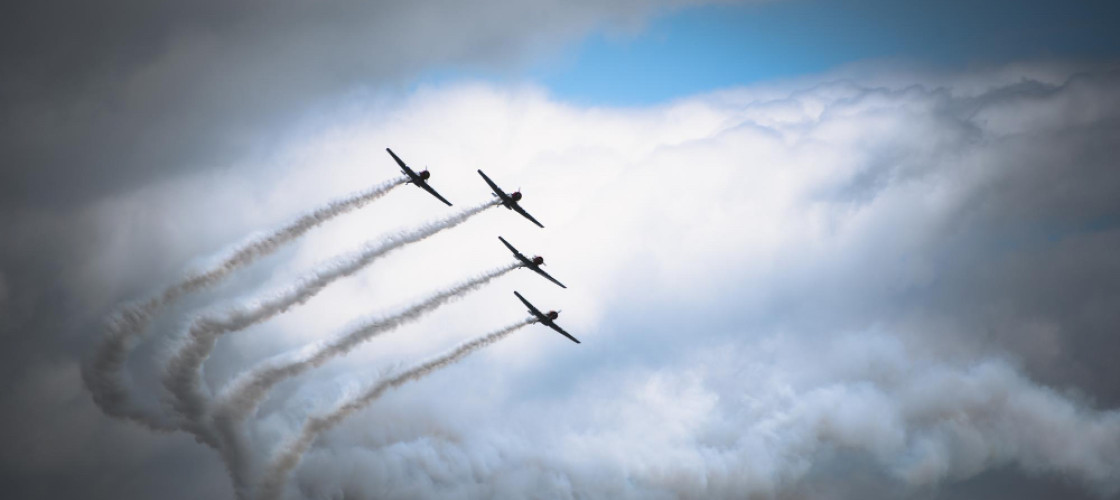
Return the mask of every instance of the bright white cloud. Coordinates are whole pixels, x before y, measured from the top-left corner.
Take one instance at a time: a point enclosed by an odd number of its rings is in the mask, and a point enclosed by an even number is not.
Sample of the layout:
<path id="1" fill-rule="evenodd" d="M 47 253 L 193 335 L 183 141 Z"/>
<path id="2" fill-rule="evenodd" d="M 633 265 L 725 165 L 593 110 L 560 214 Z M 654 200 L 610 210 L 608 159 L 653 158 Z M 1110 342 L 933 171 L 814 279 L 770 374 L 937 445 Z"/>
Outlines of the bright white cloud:
<path id="1" fill-rule="evenodd" d="M 260 461 L 308 415 L 354 393 L 386 366 L 416 359 L 523 316 L 510 291 L 516 288 L 544 307 L 564 308 L 561 323 L 585 342 L 578 347 L 534 327 L 458 366 L 392 393 L 319 441 L 292 477 L 289 495 L 456 496 L 735 497 L 748 493 L 781 495 L 853 453 L 884 474 L 898 492 L 970 477 L 992 467 L 1013 465 L 1033 473 L 1069 475 L 1098 492 L 1120 490 L 1120 414 L 1046 386 L 1075 385 L 1107 402 L 1116 395 L 1059 365 L 1094 361 L 1084 348 L 1095 329 L 1115 317 L 1099 309 L 1117 303 L 1112 254 L 1120 234 L 1107 217 L 1115 217 L 1120 175 L 1110 169 L 1120 97 L 1113 74 L 1024 82 L 999 71 L 976 75 L 800 82 L 781 88 L 731 90 L 644 109 L 582 108 L 556 102 L 537 89 L 464 85 L 420 90 L 404 102 L 325 132 L 278 155 L 279 164 L 176 182 L 93 208 L 90 221 L 118 229 L 121 214 L 142 205 L 148 213 L 132 235 L 98 227 L 113 237 L 83 279 L 91 287 L 130 286 L 131 263 L 117 262 L 122 248 L 144 248 L 150 238 L 177 251 L 161 263 L 163 273 L 241 230 L 276 223 L 329 198 L 392 176 L 396 169 L 382 149 L 389 145 L 410 163 L 431 167 L 433 185 L 459 206 L 486 198 L 477 167 L 508 188 L 523 187 L 524 205 L 548 227 L 543 231 L 501 209 L 409 249 L 333 286 L 299 310 L 223 342 L 207 369 L 210 384 L 226 383 L 247 364 L 339 331 L 359 318 L 389 309 L 508 259 L 495 237 L 500 233 L 527 252 L 545 254 L 551 272 L 571 287 L 561 291 L 528 272 L 508 278 L 278 390 L 250 429 Z M 438 217 L 445 209 L 418 190 L 405 187 L 366 211 L 326 225 L 247 280 L 277 285 L 390 229 Z M 215 292 L 213 299 L 246 293 L 236 287 Z M 1019 75 L 1050 75 L 1047 69 L 1029 68 Z M 1069 301 L 1052 299 L 1058 287 Z"/>

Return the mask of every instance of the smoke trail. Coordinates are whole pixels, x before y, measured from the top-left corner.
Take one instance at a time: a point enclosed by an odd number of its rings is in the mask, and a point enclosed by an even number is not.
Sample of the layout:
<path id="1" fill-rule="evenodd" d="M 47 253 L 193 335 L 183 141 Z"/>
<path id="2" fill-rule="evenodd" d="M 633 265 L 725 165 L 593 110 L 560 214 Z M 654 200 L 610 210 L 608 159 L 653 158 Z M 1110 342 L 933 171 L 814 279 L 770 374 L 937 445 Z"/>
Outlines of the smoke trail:
<path id="1" fill-rule="evenodd" d="M 201 421 L 207 409 L 208 401 L 201 389 L 201 367 L 219 337 L 223 334 L 240 330 L 273 317 L 309 300 L 333 281 L 351 275 L 385 254 L 409 244 L 423 240 L 443 230 L 455 227 L 488 208 L 496 206 L 497 202 L 491 201 L 463 211 L 451 217 L 423 225 L 418 228 L 389 236 L 376 245 L 367 245 L 365 249 L 344 259 L 337 260 L 303 279 L 296 285 L 248 307 L 228 311 L 222 316 L 207 315 L 196 318 L 189 326 L 185 341 L 166 366 L 162 384 L 171 392 L 171 407 L 186 419 L 184 427 L 211 444 L 216 444 L 206 429 L 201 428 Z"/>
<path id="2" fill-rule="evenodd" d="M 190 275 L 143 302 L 124 305 L 109 317 L 101 341 L 90 362 L 83 367 L 83 379 L 95 402 L 105 415 L 131 420 L 155 430 L 170 431 L 177 429 L 173 422 L 153 412 L 132 407 L 128 390 L 120 376 L 125 361 L 133 348 L 146 331 L 156 313 L 164 306 L 185 295 L 214 285 L 234 271 L 250 264 L 261 257 L 271 254 L 281 246 L 301 236 L 311 229 L 335 217 L 362 207 L 384 195 L 407 180 L 402 177 L 331 202 L 299 218 L 290 224 L 260 238 L 246 243 L 216 266 Z"/>
<path id="3" fill-rule="evenodd" d="M 298 437 L 286 445 L 272 462 L 262 478 L 260 483 L 257 497 L 261 499 L 274 499 L 279 497 L 288 474 L 298 463 L 302 456 L 320 434 L 336 426 L 351 414 L 362 409 L 380 397 L 385 391 L 422 378 L 440 369 L 457 362 L 471 353 L 501 340 L 521 328 L 538 320 L 531 318 L 465 343 L 447 353 L 383 381 L 373 386 L 358 397 L 343 404 L 331 412 L 324 415 L 312 417 L 305 423 Z"/>
<path id="4" fill-rule="evenodd" d="M 214 429 L 224 444 L 236 484 L 248 474 L 243 453 L 245 448 L 238 427 L 258 406 L 276 384 L 323 364 L 331 359 L 345 354 L 362 343 L 420 318 L 454 299 L 459 298 L 516 269 L 522 267 L 522 263 L 515 263 L 490 271 L 439 292 L 394 315 L 367 322 L 358 328 L 343 335 L 310 346 L 276 361 L 266 362 L 240 376 L 225 389 L 216 399 L 211 416 Z"/>
<path id="5" fill-rule="evenodd" d="M 442 291 L 394 315 L 368 322 L 353 331 L 302 350 L 294 356 L 279 362 L 265 363 L 234 381 L 218 398 L 214 413 L 216 419 L 242 420 L 252 412 L 272 387 L 283 380 L 300 374 L 309 369 L 317 367 L 331 359 L 345 354 L 358 345 L 376 336 L 414 321 L 454 299 L 478 289 L 493 280 L 521 267 L 519 262 L 495 269 Z"/>

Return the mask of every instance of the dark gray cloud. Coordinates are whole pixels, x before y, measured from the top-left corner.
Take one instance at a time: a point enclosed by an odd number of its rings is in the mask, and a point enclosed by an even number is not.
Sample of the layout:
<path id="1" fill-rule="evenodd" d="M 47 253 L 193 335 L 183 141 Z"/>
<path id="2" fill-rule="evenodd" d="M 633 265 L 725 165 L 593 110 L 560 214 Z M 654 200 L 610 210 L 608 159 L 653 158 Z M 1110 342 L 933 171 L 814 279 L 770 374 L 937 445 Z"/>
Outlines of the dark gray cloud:
<path id="1" fill-rule="evenodd" d="M 0 125 L 0 147 L 5 153 L 0 189 L 3 206 L 68 204 L 131 188 L 187 170 L 223 166 L 248 154 L 263 154 L 288 137 L 310 110 L 329 105 L 341 95 L 406 79 L 435 64 L 493 65 L 505 63 L 604 25 L 639 21 L 659 6 L 630 0 L 614 2 L 344 2 L 310 5 L 303 2 L 205 1 L 176 6 L 128 1 L 81 4 L 54 1 L 24 3 L 6 11 L 2 27 L 0 99 L 4 118 Z"/>

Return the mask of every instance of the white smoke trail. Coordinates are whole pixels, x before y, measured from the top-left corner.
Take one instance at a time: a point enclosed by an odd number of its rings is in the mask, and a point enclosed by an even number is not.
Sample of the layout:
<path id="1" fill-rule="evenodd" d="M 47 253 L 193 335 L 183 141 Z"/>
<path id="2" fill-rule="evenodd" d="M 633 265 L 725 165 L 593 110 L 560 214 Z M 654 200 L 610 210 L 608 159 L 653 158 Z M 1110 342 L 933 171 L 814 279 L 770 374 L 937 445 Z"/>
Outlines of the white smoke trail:
<path id="1" fill-rule="evenodd" d="M 404 177 L 388 181 L 369 189 L 335 200 L 297 219 L 288 225 L 243 245 L 216 266 L 190 275 L 143 302 L 124 305 L 111 315 L 107 321 L 102 340 L 89 363 L 83 366 L 83 379 L 95 402 L 105 415 L 130 420 L 155 430 L 172 431 L 177 428 L 174 422 L 154 412 L 134 407 L 128 390 L 120 374 L 127 357 L 148 328 L 155 315 L 161 308 L 187 294 L 215 285 L 233 272 L 271 253 L 328 220 L 362 207 L 381 197 L 408 179 Z"/>
<path id="2" fill-rule="evenodd" d="M 437 293 L 394 315 L 366 322 L 358 328 L 329 340 L 315 344 L 290 355 L 281 356 L 274 361 L 268 361 L 238 377 L 216 398 L 211 417 L 215 431 L 220 435 L 233 466 L 239 472 L 233 474 L 235 478 L 246 477 L 243 450 L 238 427 L 260 404 L 272 387 L 286 379 L 297 376 L 334 358 L 345 354 L 362 343 L 413 321 L 457 298 L 461 297 L 518 268 L 523 267 L 522 263 L 514 263 L 490 271 Z"/>
<path id="3" fill-rule="evenodd" d="M 317 367 L 331 359 L 345 354 L 361 343 L 413 321 L 451 301 L 479 288 L 493 280 L 521 267 L 519 262 L 495 269 L 442 291 L 394 315 L 373 320 L 348 333 L 303 349 L 294 355 L 284 356 L 284 360 L 267 362 L 239 377 L 218 397 L 213 413 L 215 418 L 239 421 L 247 417 L 256 407 L 271 388 L 283 380 L 300 374 L 309 369 Z"/>
<path id="4" fill-rule="evenodd" d="M 258 486 L 257 499 L 272 499 L 279 498 L 288 474 L 298 463 L 302 456 L 320 434 L 336 426 L 352 414 L 364 408 L 381 396 L 385 391 L 422 378 L 440 369 L 455 363 L 472 353 L 501 340 L 521 328 L 538 320 L 530 318 L 460 345 L 451 351 L 374 385 L 364 393 L 353 399 L 344 403 L 329 413 L 309 418 L 296 438 L 284 446 L 268 467 Z"/>
<path id="5" fill-rule="evenodd" d="M 201 389 L 201 369 L 220 335 L 240 330 L 273 317 L 309 300 L 325 287 L 338 279 L 351 275 L 385 254 L 409 244 L 421 241 L 439 232 L 456 226 L 496 204 L 492 201 L 463 211 L 453 216 L 384 238 L 376 245 L 367 244 L 364 250 L 343 259 L 337 260 L 312 273 L 292 287 L 248 307 L 228 311 L 222 316 L 207 315 L 196 318 L 189 326 L 184 343 L 165 367 L 163 384 L 169 390 L 171 407 L 184 418 L 183 427 L 210 444 L 217 444 L 201 424 L 209 404 L 208 399 Z"/>

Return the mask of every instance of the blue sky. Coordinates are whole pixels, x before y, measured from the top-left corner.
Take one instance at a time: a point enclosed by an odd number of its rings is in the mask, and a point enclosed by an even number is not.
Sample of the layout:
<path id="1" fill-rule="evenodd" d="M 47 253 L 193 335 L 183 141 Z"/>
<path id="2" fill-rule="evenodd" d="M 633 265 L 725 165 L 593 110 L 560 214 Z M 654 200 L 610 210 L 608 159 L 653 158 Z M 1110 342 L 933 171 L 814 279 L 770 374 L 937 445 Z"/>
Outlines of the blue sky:
<path id="1" fill-rule="evenodd" d="M 1120 12 L 1115 2 L 1093 0 L 1074 2 L 992 0 L 988 1 L 794 0 L 759 4 L 707 5 L 666 13 L 634 32 L 600 31 L 518 69 L 498 71 L 441 67 L 431 69 L 421 81 L 431 83 L 467 77 L 493 81 L 526 80 L 546 86 L 557 98 L 587 104 L 610 105 L 641 105 L 684 97 L 709 90 L 823 72 L 845 64 L 872 60 L 955 69 L 1017 61 L 1048 59 L 1102 59 L 1120 54 L 1120 36 L 1116 36 L 1114 21 Z"/>

